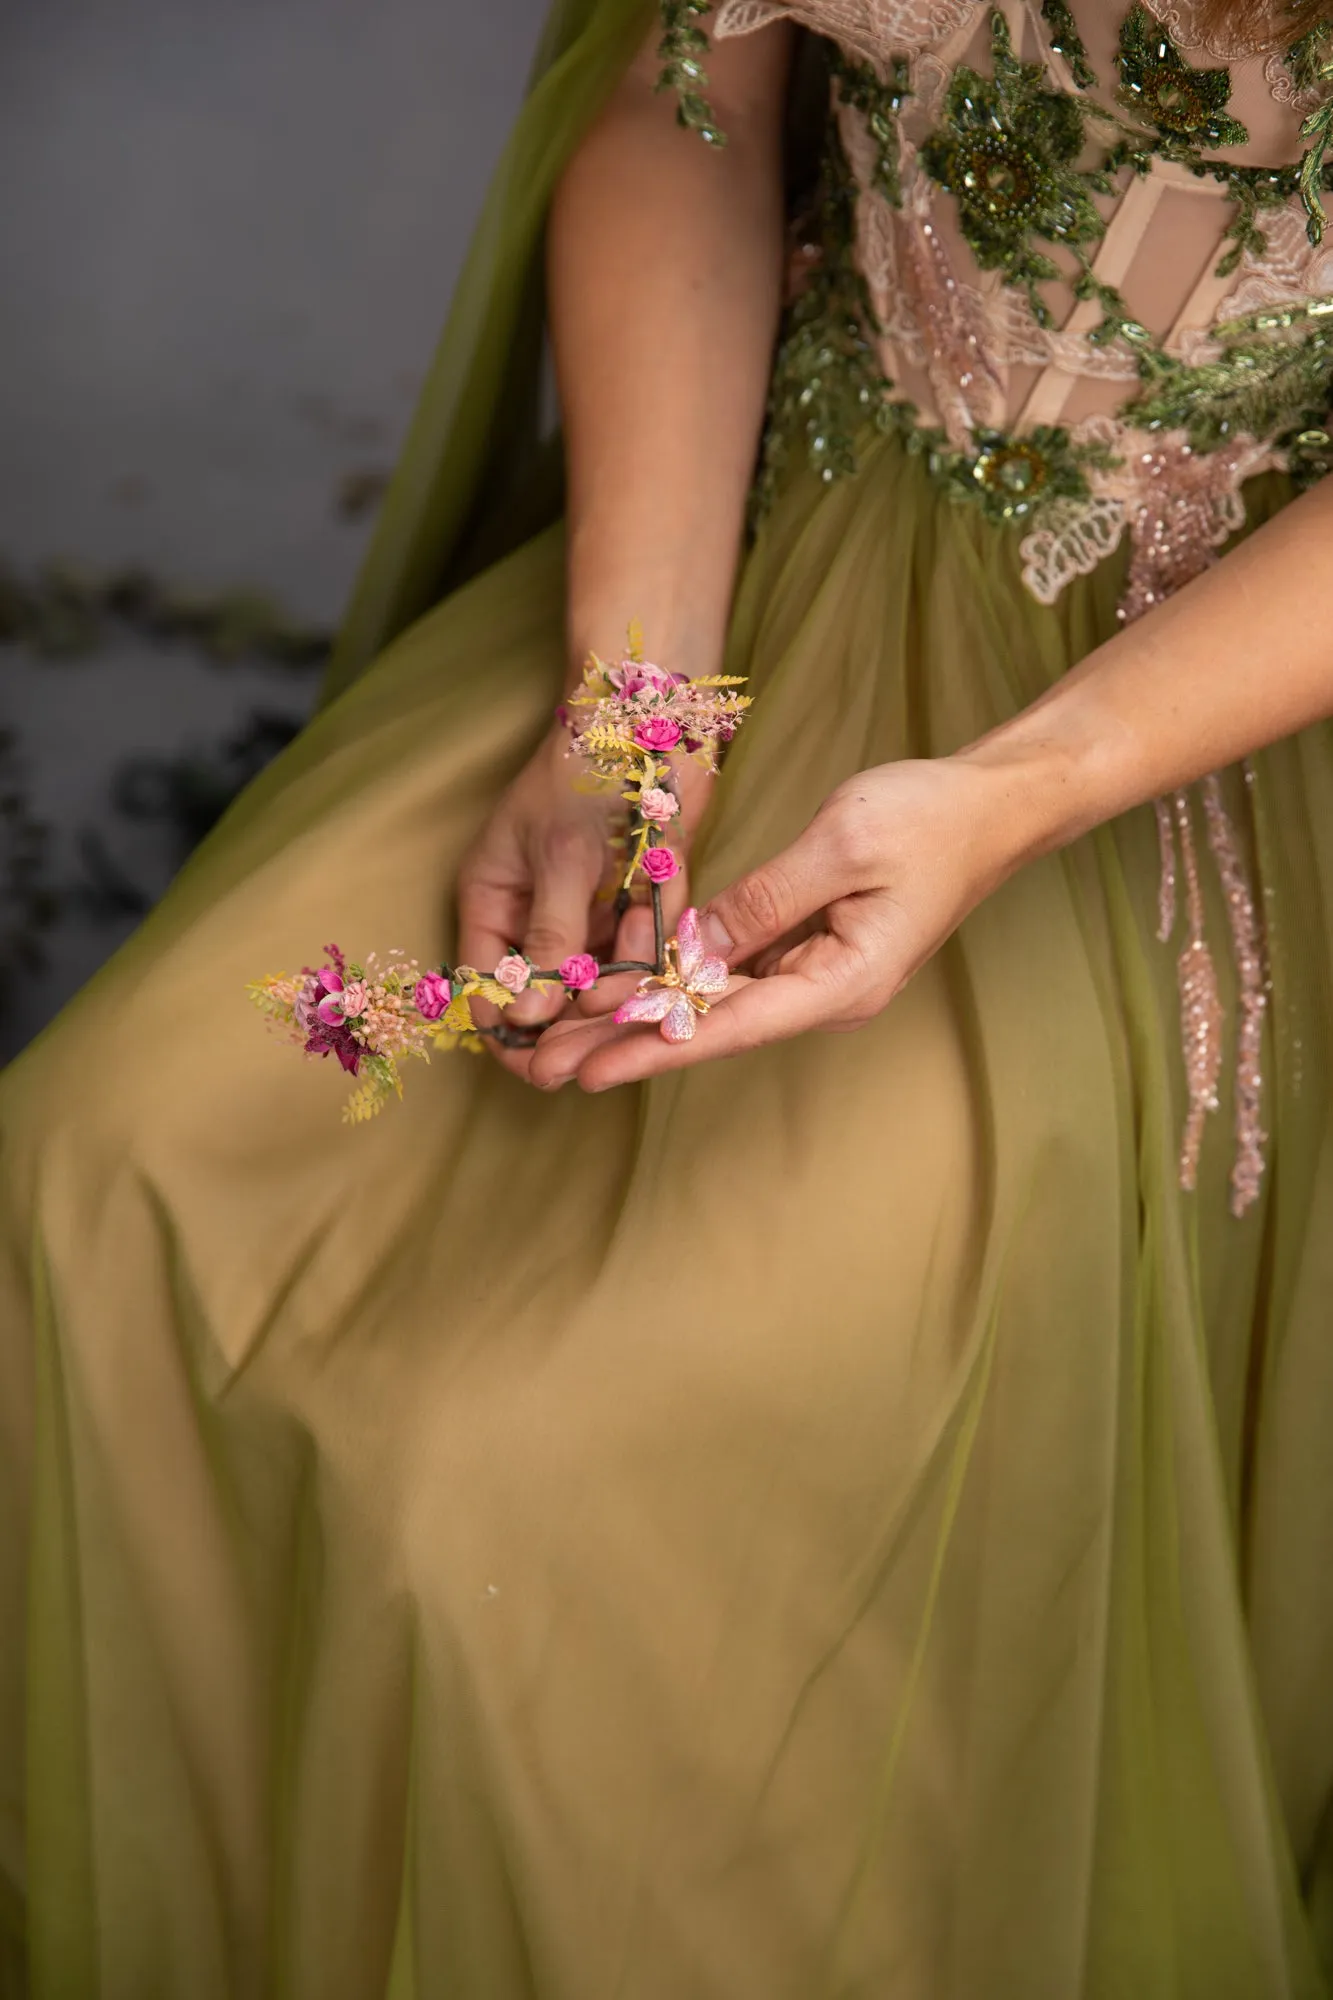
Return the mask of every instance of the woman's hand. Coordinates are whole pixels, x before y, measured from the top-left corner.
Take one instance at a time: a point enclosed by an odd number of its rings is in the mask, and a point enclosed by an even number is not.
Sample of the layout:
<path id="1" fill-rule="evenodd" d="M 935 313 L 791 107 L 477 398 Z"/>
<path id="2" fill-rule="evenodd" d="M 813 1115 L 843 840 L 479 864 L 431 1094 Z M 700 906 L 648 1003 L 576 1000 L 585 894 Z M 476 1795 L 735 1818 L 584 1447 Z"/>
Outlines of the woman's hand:
<path id="1" fill-rule="evenodd" d="M 563 1021 L 544 1035 L 531 1063 L 531 1081 L 551 1090 L 573 1079 L 592 1091 L 754 1048 L 815 1028 L 845 1031 L 860 1027 L 880 1012 L 971 911 L 1026 857 L 1024 813 L 1010 773 L 957 758 L 889 764 L 860 774 L 832 793 L 801 838 L 779 855 L 716 896 L 703 913 L 704 941 L 733 967 L 748 971 L 699 1023 L 693 1040 L 673 1046 L 652 1027 L 618 1027 L 606 1019 Z"/>
<path id="2" fill-rule="evenodd" d="M 612 850 L 611 839 L 626 810 L 617 790 L 589 792 L 577 788 L 581 766 L 568 756 L 569 736 L 556 726 L 506 792 L 460 865 L 458 963 L 489 972 L 515 947 L 543 969 L 555 968 L 568 956 L 589 950 L 601 958 L 653 959 L 652 909 L 635 904 L 617 924 L 613 913 L 621 849 Z M 681 814 L 672 824 L 672 844 L 685 864 L 689 840 L 706 804 L 711 781 L 697 764 L 684 759 L 671 778 L 681 802 Z M 579 1006 L 557 992 L 529 992 L 503 1011 L 506 1024 L 529 1027 L 570 1013 Z M 669 925 L 689 902 L 686 865 L 663 893 Z M 489 1037 L 487 1046 L 515 1075 L 528 1076 L 531 1052 L 506 1049 Z M 497 1010 L 474 1002 L 477 1023 L 491 1026 L 499 1017 Z"/>

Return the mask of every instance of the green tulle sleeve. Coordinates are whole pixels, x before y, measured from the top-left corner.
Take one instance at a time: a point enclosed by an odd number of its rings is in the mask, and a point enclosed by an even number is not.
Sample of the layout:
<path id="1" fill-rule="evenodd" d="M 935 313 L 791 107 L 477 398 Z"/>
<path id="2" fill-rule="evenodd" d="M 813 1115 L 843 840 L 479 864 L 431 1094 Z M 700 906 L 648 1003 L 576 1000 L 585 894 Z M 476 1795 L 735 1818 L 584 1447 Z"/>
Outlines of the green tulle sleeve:
<path id="1" fill-rule="evenodd" d="M 655 0 L 555 0 L 542 40 L 527 97 L 492 183 L 447 321 L 333 653 L 321 696 L 326 703 L 357 678 L 388 643 L 459 581 L 535 533 L 559 511 L 560 481 L 555 451 L 538 437 L 539 375 L 544 307 L 541 250 L 549 201 L 562 166 L 654 21 Z"/>

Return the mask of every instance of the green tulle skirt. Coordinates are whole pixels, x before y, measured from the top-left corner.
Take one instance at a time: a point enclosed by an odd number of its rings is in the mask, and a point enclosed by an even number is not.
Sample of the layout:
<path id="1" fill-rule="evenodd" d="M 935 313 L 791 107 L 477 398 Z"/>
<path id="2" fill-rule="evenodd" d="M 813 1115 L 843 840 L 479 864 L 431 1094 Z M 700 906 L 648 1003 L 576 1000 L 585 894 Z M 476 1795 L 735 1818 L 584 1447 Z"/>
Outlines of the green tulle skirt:
<path id="1" fill-rule="evenodd" d="M 602 1096 L 543 1096 L 462 1053 L 412 1070 L 405 1102 L 361 1129 L 340 1124 L 341 1078 L 266 1037 L 244 982 L 341 945 L 442 954 L 459 852 L 545 727 L 562 671 L 562 544 L 553 529 L 422 618 L 251 787 L 145 926 L 0 1085 L 0 1918 L 15 1991 L 66 2000 L 1307 2000 L 1333 1967 L 1328 1807 L 1333 1791 L 1333 1160 L 1329 1102 L 1333 742 L 1319 729 L 1259 757 L 1253 785 L 1227 780 L 1269 926 L 1272 986 L 1265 1063 L 1271 1166 L 1256 1209 L 1229 1215 L 1230 1099 L 1210 1121 L 1197 1194 L 1176 1184 L 1184 1094 L 1172 952 L 1156 943 L 1157 840 L 1148 808 L 1014 878 L 864 1032 L 800 1041 Z M 839 779 L 884 759 L 948 751 L 1028 702 L 1114 627 L 1118 561 L 1040 609 L 1019 584 L 1014 539 L 938 494 L 919 461 L 881 440 L 854 482 L 790 486 L 742 575 L 729 662 L 757 696 L 700 839 L 695 884 L 704 894 L 789 841 Z"/>

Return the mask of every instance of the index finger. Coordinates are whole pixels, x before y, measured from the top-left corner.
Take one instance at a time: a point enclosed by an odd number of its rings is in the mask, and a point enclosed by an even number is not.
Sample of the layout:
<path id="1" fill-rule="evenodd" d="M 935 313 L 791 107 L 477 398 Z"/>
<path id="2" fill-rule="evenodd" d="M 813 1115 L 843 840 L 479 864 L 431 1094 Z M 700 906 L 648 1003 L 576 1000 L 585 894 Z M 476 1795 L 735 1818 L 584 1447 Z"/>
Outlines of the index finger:
<path id="1" fill-rule="evenodd" d="M 582 1088 L 594 1092 L 753 1050 L 825 1025 L 836 1012 L 833 994 L 828 985 L 794 971 L 739 983 L 697 1021 L 695 1034 L 688 1042 L 670 1043 L 653 1027 L 620 1027 L 609 1033 L 610 1024 L 598 1021 L 564 1031 L 539 1067 L 545 1088 L 575 1077 Z"/>

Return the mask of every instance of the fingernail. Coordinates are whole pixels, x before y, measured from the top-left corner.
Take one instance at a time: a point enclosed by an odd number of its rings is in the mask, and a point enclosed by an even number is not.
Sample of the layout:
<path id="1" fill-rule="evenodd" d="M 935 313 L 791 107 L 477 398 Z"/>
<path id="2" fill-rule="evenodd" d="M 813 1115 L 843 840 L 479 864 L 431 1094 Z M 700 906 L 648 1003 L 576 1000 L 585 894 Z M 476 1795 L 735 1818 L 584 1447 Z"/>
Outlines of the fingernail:
<path id="1" fill-rule="evenodd" d="M 733 950 L 733 940 L 718 916 L 711 910 L 705 910 L 700 921 L 700 933 L 705 949 L 712 953 L 725 957 Z"/>

